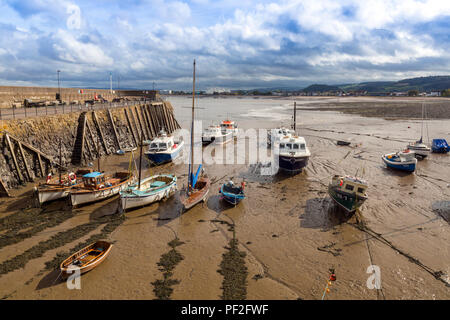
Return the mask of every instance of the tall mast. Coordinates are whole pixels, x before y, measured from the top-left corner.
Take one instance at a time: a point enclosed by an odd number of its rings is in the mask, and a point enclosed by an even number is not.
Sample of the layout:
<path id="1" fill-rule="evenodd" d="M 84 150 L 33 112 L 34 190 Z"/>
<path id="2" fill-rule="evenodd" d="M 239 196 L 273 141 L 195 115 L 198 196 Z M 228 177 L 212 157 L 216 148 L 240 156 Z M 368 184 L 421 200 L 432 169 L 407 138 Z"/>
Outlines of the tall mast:
<path id="1" fill-rule="evenodd" d="M 141 174 L 142 162 L 142 158 L 143 140 L 143 131 L 141 131 L 140 140 L 140 155 L 139 168 L 138 185 L 138 190 L 140 190 L 141 182 Z"/>
<path id="2" fill-rule="evenodd" d="M 194 115 L 195 95 L 195 67 L 196 63 L 194 58 L 193 67 L 193 83 L 192 104 L 192 113 L 191 134 L 191 156 L 189 170 L 189 175 L 188 180 L 190 184 L 188 182 L 188 192 L 192 186 L 193 185 L 191 185 L 193 181 L 191 181 L 193 169 L 194 157 Z"/>
<path id="3" fill-rule="evenodd" d="M 61 169 L 62 167 L 62 138 L 60 138 L 59 151 L 59 182 L 61 185 L 62 177 Z"/>
<path id="4" fill-rule="evenodd" d="M 293 128 L 295 134 L 296 131 L 296 103 L 294 100 L 294 124 Z"/>

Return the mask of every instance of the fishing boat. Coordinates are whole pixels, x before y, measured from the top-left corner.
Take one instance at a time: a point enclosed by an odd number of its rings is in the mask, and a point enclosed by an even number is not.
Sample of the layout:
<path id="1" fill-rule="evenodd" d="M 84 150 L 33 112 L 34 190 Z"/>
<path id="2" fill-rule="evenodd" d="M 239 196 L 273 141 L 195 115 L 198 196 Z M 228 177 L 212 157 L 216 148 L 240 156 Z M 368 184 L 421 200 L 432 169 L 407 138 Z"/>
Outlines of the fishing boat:
<path id="1" fill-rule="evenodd" d="M 444 139 L 433 139 L 432 142 L 432 152 L 435 153 L 448 153 L 450 150 L 450 148 L 446 140 Z"/>
<path id="2" fill-rule="evenodd" d="M 34 188 L 36 194 L 40 205 L 44 203 L 68 197 L 72 188 L 82 185 L 82 179 L 76 177 L 93 171 L 88 169 L 87 170 L 79 169 L 76 173 L 72 172 L 66 175 L 53 178 L 51 172 L 47 177 L 46 183 L 41 183 Z"/>
<path id="3" fill-rule="evenodd" d="M 333 201 L 346 211 L 348 213 L 353 213 L 357 209 L 367 200 L 367 196 L 366 191 L 368 187 L 368 183 L 364 180 L 356 177 L 346 176 L 334 175 L 331 182 L 328 187 L 328 192 Z"/>
<path id="4" fill-rule="evenodd" d="M 183 205 L 183 210 L 185 211 L 191 208 L 197 204 L 201 202 L 205 202 L 208 194 L 211 182 L 209 178 L 205 174 L 201 164 L 199 166 L 197 171 L 194 177 L 193 173 L 194 157 L 194 119 L 195 115 L 194 111 L 195 103 L 195 61 L 194 59 L 193 68 L 193 84 L 192 107 L 191 139 L 190 162 L 188 172 L 188 184 L 186 190 L 182 192 L 180 197 Z"/>
<path id="5" fill-rule="evenodd" d="M 157 137 L 151 140 L 148 150 L 145 154 L 152 163 L 157 165 L 173 161 L 175 159 L 179 156 L 182 149 L 184 145 L 184 141 L 175 141 L 173 135 L 167 135 L 165 131 L 161 130 Z"/>
<path id="6" fill-rule="evenodd" d="M 295 134 L 294 130 L 283 127 L 282 127 L 280 128 L 279 128 L 268 130 L 267 137 L 267 142 L 268 146 L 271 146 L 272 145 L 272 141 L 275 143 L 279 143 L 280 139 L 287 136 L 295 135 Z"/>
<path id="7" fill-rule="evenodd" d="M 72 274 L 74 270 L 79 270 L 81 274 L 85 273 L 93 269 L 103 262 L 109 255 L 113 245 L 111 243 L 104 241 L 97 241 L 82 249 L 72 255 L 61 263 L 60 267 L 61 275 L 65 278 Z"/>
<path id="8" fill-rule="evenodd" d="M 212 125 L 205 129 L 202 134 L 202 143 L 203 145 L 207 145 L 214 142 L 214 143 L 219 144 L 223 144 L 228 142 L 232 140 L 233 134 L 231 131 L 222 131 L 220 126 L 216 126 Z"/>
<path id="9" fill-rule="evenodd" d="M 293 174 L 299 173 L 308 163 L 309 158 L 311 154 L 308 148 L 307 148 L 305 139 L 302 137 L 294 135 L 285 136 L 280 139 L 279 146 L 279 169 L 288 173 Z"/>
<path id="10" fill-rule="evenodd" d="M 394 153 L 382 155 L 382 159 L 385 164 L 390 168 L 398 170 L 410 172 L 414 172 L 416 167 L 417 161 L 414 153 L 408 149 Z"/>
<path id="11" fill-rule="evenodd" d="M 242 182 L 240 186 L 236 186 L 231 180 L 222 185 L 220 191 L 219 189 L 219 193 L 222 195 L 222 199 L 229 203 L 233 205 L 237 205 L 241 200 L 245 199 L 244 189 L 245 187 L 245 182 Z"/>
<path id="12" fill-rule="evenodd" d="M 230 132 L 232 135 L 232 137 L 237 137 L 238 133 L 238 127 L 236 122 L 234 121 L 229 120 L 225 120 L 221 123 L 220 127 L 223 132 L 226 133 Z"/>
<path id="13" fill-rule="evenodd" d="M 83 182 L 83 187 L 75 187 L 71 189 L 70 194 L 71 202 L 72 206 L 78 206 L 84 204 L 100 201 L 111 197 L 118 194 L 121 191 L 126 189 L 133 181 L 133 174 L 130 172 L 117 172 L 111 176 L 100 172 L 95 171 L 82 176 Z"/>
<path id="14" fill-rule="evenodd" d="M 407 144 L 406 148 L 414 152 L 415 156 L 419 157 L 420 158 L 425 158 L 429 155 L 431 151 L 430 147 L 423 143 L 423 135 L 424 115 L 424 104 L 422 104 L 422 118 L 421 135 L 420 139 L 413 143 Z"/>

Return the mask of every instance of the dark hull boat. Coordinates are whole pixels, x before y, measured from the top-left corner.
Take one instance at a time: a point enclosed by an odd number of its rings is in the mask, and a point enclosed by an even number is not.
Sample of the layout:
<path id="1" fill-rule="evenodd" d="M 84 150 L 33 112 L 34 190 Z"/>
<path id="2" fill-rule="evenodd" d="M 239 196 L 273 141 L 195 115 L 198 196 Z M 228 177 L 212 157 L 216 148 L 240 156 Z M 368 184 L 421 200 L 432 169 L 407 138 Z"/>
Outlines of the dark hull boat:
<path id="1" fill-rule="evenodd" d="M 367 182 L 361 179 L 356 178 L 348 176 L 343 176 L 335 175 L 332 180 L 328 187 L 328 192 L 330 196 L 336 204 L 343 209 L 348 213 L 352 213 L 356 211 L 367 199 L 366 191 L 368 186 Z"/>
<path id="2" fill-rule="evenodd" d="M 279 169 L 287 173 L 293 174 L 301 172 L 303 168 L 307 166 L 309 158 L 309 156 L 298 157 L 292 156 L 279 156 Z"/>
<path id="3" fill-rule="evenodd" d="M 244 191 L 244 181 L 241 186 L 237 186 L 231 181 L 229 181 L 221 186 L 221 188 L 219 192 L 222 194 L 222 199 L 229 203 L 233 205 L 236 205 L 245 198 Z"/>

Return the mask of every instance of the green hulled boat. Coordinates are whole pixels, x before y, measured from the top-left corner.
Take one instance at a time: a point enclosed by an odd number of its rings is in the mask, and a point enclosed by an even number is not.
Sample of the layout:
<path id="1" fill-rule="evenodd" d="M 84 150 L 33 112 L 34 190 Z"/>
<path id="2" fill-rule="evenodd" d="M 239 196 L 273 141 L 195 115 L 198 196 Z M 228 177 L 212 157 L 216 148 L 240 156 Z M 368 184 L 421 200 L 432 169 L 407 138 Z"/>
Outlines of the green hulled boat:
<path id="1" fill-rule="evenodd" d="M 367 198 L 366 192 L 368 185 L 366 181 L 361 179 L 349 176 L 343 176 L 335 175 L 329 185 L 328 190 L 330 197 L 342 208 L 349 213 L 352 213 L 362 205 Z"/>

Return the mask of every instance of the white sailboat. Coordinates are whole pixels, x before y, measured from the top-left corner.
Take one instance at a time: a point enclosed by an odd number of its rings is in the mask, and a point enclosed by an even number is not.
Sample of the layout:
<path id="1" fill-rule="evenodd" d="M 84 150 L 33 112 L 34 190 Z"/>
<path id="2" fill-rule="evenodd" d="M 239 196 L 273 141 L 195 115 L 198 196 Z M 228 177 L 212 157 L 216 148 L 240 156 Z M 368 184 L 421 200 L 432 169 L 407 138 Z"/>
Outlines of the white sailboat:
<path id="1" fill-rule="evenodd" d="M 406 147 L 412 151 L 414 151 L 415 155 L 419 156 L 421 158 L 425 158 L 430 154 L 431 150 L 431 148 L 423 142 L 423 134 L 424 114 L 424 104 L 422 104 L 422 119 L 421 134 L 421 139 L 413 143 L 408 144 Z"/>

